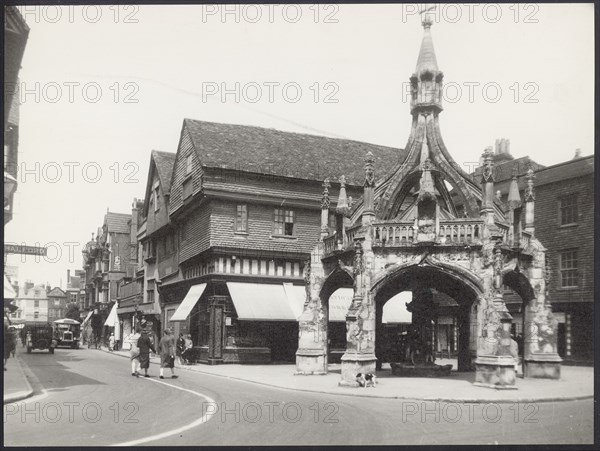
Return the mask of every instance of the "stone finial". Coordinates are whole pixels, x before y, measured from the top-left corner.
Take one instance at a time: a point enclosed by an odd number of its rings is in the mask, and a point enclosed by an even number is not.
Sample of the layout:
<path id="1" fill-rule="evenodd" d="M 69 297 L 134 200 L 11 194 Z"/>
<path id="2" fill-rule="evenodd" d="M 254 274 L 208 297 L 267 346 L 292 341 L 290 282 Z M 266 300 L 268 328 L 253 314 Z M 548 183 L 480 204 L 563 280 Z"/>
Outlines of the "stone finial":
<path id="1" fill-rule="evenodd" d="M 349 214 L 350 207 L 346 191 L 346 180 L 344 175 L 339 176 L 340 188 L 338 197 L 338 201 L 336 209 L 336 213 L 346 216 Z"/>
<path id="2" fill-rule="evenodd" d="M 530 167 L 527 172 L 526 175 L 527 185 L 525 189 L 524 198 L 525 198 L 525 202 L 532 202 L 535 200 L 534 183 L 535 174 L 532 168 Z"/>
<path id="3" fill-rule="evenodd" d="M 493 151 L 491 147 L 485 149 L 483 156 L 483 166 L 482 179 L 482 183 L 494 183 L 493 166 Z"/>
<path id="4" fill-rule="evenodd" d="M 511 209 L 515 209 L 521 206 L 521 199 L 518 186 L 517 177 L 517 168 L 515 165 L 512 169 L 512 178 L 510 186 L 509 191 L 507 202 Z"/>
<path id="5" fill-rule="evenodd" d="M 429 12 L 434 10 L 436 9 L 436 5 L 431 6 L 427 7 L 418 13 L 422 15 L 422 26 L 426 29 L 430 28 L 433 23 L 433 21 L 429 13 Z"/>
<path id="6" fill-rule="evenodd" d="M 374 166 L 374 157 L 371 151 L 369 151 L 366 156 L 364 162 L 365 160 L 365 176 L 364 187 L 375 187 Z"/>
<path id="7" fill-rule="evenodd" d="M 324 188 L 321 201 L 321 208 L 324 210 L 328 210 L 330 206 L 329 187 L 331 186 L 330 183 L 329 178 L 326 178 L 323 182 L 322 186 L 324 187 Z"/>

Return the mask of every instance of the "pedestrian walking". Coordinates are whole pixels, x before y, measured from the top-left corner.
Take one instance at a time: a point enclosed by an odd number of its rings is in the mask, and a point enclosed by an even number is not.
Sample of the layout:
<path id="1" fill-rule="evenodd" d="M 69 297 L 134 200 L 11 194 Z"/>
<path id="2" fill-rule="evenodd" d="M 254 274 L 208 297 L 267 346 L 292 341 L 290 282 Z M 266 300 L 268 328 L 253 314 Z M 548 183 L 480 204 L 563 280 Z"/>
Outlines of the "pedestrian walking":
<path id="1" fill-rule="evenodd" d="M 182 355 L 185 349 L 185 340 L 184 336 L 181 332 L 178 339 L 177 340 L 176 348 L 177 354 L 178 360 L 179 358 L 180 365 L 184 363 L 184 359 L 183 359 Z"/>
<path id="2" fill-rule="evenodd" d="M 130 337 L 131 347 L 130 352 L 131 368 L 131 372 L 132 376 L 139 377 L 140 366 L 140 362 L 139 358 L 140 354 L 140 351 L 138 347 L 138 341 L 141 336 L 138 330 Z"/>
<path id="3" fill-rule="evenodd" d="M 151 377 L 148 373 L 149 366 L 150 362 L 150 350 L 156 354 L 156 351 L 146 329 L 142 329 L 140 337 L 137 342 L 137 346 L 139 349 L 139 356 L 140 368 L 144 370 L 145 374 L 143 375 L 146 377 Z"/>
<path id="4" fill-rule="evenodd" d="M 175 337 L 174 337 L 171 332 L 168 328 L 164 330 L 164 334 L 159 343 L 159 347 L 161 360 L 160 377 L 162 379 L 164 379 L 164 368 L 171 368 L 171 378 L 176 378 L 179 376 L 175 375 L 174 368 L 176 349 Z"/>
<path id="5" fill-rule="evenodd" d="M 109 339 L 109 351 L 112 352 L 114 351 L 115 340 L 114 333 L 111 333 Z"/>
<path id="6" fill-rule="evenodd" d="M 190 333 L 189 334 L 185 336 L 185 348 L 182 354 L 182 358 L 186 364 L 192 364 L 191 359 L 193 358 L 192 353 L 193 344 Z"/>

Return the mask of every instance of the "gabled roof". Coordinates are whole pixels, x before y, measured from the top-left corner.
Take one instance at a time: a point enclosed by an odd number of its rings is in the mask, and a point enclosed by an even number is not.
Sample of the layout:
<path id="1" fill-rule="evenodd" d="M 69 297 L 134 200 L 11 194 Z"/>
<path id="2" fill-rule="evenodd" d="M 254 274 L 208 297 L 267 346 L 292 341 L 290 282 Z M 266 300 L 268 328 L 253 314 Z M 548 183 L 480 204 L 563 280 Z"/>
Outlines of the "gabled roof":
<path id="1" fill-rule="evenodd" d="M 388 175 L 404 154 L 404 150 L 355 141 L 289 132 L 252 126 L 208 122 L 185 119 L 183 127 L 188 132 L 202 165 L 208 167 L 215 167 L 250 172 L 272 174 L 311 180 L 323 180 L 327 177 L 334 179 L 342 175 L 346 176 L 347 184 L 362 185 L 364 181 L 364 158 L 370 150 L 375 158 L 375 169 L 377 178 Z"/>
<path id="2" fill-rule="evenodd" d="M 66 293 L 60 288 L 59 287 L 55 287 L 49 292 L 47 296 L 50 297 L 66 297 Z"/>
<path id="3" fill-rule="evenodd" d="M 105 216 L 104 224 L 106 225 L 108 233 L 123 233 L 130 234 L 130 227 L 128 223 L 131 219 L 131 214 L 107 212 Z"/>
<path id="4" fill-rule="evenodd" d="M 144 216 L 146 216 L 148 212 L 149 202 L 153 187 L 154 173 L 156 171 L 163 194 L 167 196 L 170 192 L 173 169 L 177 154 L 153 150 L 151 152 L 151 157 L 146 186 L 144 202 Z"/>
<path id="5" fill-rule="evenodd" d="M 174 153 L 165 152 L 153 150 L 151 155 L 157 170 L 158 175 L 164 194 L 168 194 L 170 191 L 172 177 L 173 167 L 175 162 L 176 154 Z"/>

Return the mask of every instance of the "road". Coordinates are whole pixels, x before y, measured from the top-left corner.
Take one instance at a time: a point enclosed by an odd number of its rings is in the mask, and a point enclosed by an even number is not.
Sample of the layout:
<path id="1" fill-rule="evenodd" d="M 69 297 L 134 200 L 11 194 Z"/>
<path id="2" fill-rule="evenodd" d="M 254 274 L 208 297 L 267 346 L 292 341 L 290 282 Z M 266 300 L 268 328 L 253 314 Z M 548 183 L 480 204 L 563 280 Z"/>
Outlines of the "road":
<path id="1" fill-rule="evenodd" d="M 453 444 L 578 444 L 593 443 L 593 400 L 523 404 L 472 404 L 444 403 L 389 399 L 374 399 L 283 390 L 231 379 L 187 371 L 179 371 L 179 379 L 159 379 L 157 365 L 150 367 L 151 379 L 131 377 L 128 359 L 96 350 L 57 349 L 54 355 L 37 351 L 29 355 L 19 350 L 25 371 L 29 375 L 37 394 L 27 400 L 4 406 L 4 445 L 14 446 L 175 445 L 346 445 Z"/>

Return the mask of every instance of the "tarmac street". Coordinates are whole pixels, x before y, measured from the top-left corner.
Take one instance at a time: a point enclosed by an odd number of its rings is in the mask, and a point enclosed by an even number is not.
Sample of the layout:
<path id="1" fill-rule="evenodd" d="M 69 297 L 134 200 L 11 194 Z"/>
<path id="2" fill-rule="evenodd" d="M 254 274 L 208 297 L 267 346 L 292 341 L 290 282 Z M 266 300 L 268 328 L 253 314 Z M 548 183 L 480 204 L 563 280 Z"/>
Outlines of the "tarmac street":
<path id="1" fill-rule="evenodd" d="M 374 397 L 379 389 L 350 389 L 346 392 L 338 392 L 336 387 L 329 393 L 299 389 L 292 384 L 310 384 L 311 379 L 317 381 L 322 377 L 299 377 L 287 372 L 290 387 L 286 388 L 249 382 L 238 368 L 223 366 L 215 374 L 209 374 L 214 367 L 198 365 L 186 369 L 176 368 L 179 379 L 159 379 L 156 359 L 150 368 L 151 379 L 131 377 L 129 360 L 118 354 L 86 349 L 57 349 L 53 356 L 47 353 L 19 354 L 24 372 L 35 391 L 32 397 L 4 404 L 4 442 L 5 446 L 182 445 L 311 445 L 476 444 L 593 444 L 593 399 L 533 402 L 500 400 L 439 402 L 420 399 Z M 265 365 L 259 368 L 265 375 L 263 382 L 269 383 L 269 371 L 276 373 L 292 366 Z M 407 384 L 432 384 L 431 380 L 407 380 Z M 472 387 L 473 392 L 492 395 L 495 391 Z M 249 366 L 249 379 L 258 368 Z"/>

